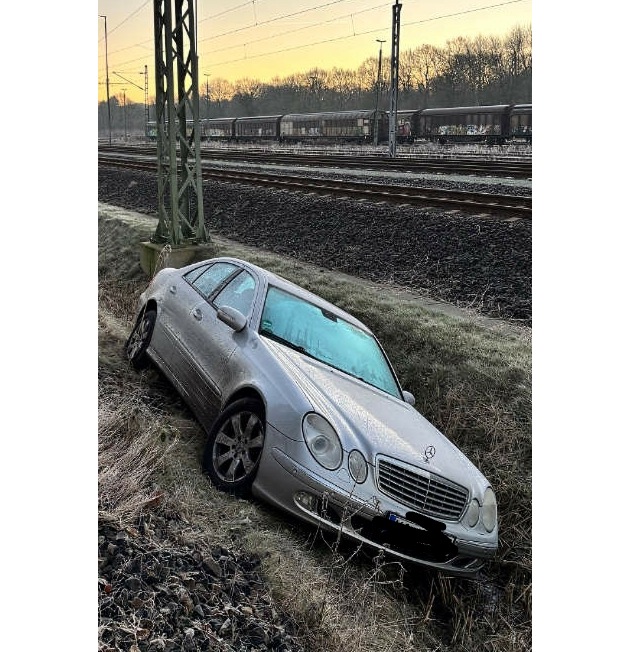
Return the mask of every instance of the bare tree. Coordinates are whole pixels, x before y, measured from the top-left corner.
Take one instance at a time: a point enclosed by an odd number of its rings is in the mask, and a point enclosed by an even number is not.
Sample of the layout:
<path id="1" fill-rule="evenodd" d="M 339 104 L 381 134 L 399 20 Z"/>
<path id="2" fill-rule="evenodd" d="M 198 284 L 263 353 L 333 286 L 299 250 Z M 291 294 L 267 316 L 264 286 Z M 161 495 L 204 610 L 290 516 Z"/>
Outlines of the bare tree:
<path id="1" fill-rule="evenodd" d="M 333 68 L 329 75 L 329 88 L 337 99 L 339 104 L 339 110 L 344 110 L 354 108 L 352 104 L 356 101 L 358 94 L 357 89 L 358 85 L 357 72 L 345 69 Z"/>
<path id="2" fill-rule="evenodd" d="M 439 50 L 441 74 L 436 81 L 436 92 L 438 96 L 438 104 L 442 106 L 459 106 L 468 104 L 471 100 L 470 86 L 468 79 L 469 55 L 469 48 L 465 38 L 461 37 L 447 41 L 446 47 Z"/>
<path id="3" fill-rule="evenodd" d="M 398 73 L 399 85 L 399 89 L 402 94 L 408 93 L 416 89 L 416 81 L 414 72 L 415 64 L 415 50 L 405 50 L 400 53 L 399 60 L 399 68 Z"/>
<path id="4" fill-rule="evenodd" d="M 262 87 L 262 83 L 256 79 L 245 78 L 237 81 L 234 85 L 235 93 L 233 97 L 233 102 L 242 115 L 256 115 L 257 111 L 256 106 L 256 100 L 261 97 Z"/>
<path id="5" fill-rule="evenodd" d="M 210 101 L 216 105 L 216 114 L 222 117 L 224 108 L 234 95 L 235 93 L 235 88 L 233 84 L 227 80 L 222 78 L 212 78 L 209 82 L 209 91 Z"/>
<path id="6" fill-rule="evenodd" d="M 491 85 L 495 77 L 495 72 L 492 65 L 492 48 L 494 44 L 489 37 L 479 35 L 473 40 L 465 39 L 464 44 L 466 55 L 466 63 L 468 82 L 473 95 L 473 104 L 478 105 L 483 104 L 483 100 L 484 90 Z"/>
<path id="7" fill-rule="evenodd" d="M 515 27 L 508 35 L 505 40 L 505 57 L 506 61 L 505 80 L 504 84 L 508 91 L 511 98 L 521 99 L 527 96 L 528 90 L 531 97 L 532 63 L 532 30 L 531 25 L 524 27 Z"/>
<path id="8" fill-rule="evenodd" d="M 400 108 L 420 108 L 458 106 L 474 104 L 524 103 L 531 101 L 532 53 L 532 27 L 515 26 L 505 37 L 479 36 L 473 39 L 461 37 L 449 41 L 442 48 L 427 44 L 401 52 L 399 63 Z M 373 108 L 378 74 L 378 56 L 366 58 L 355 70 L 336 68 L 325 70 L 317 67 L 284 78 L 276 77 L 266 84 L 252 78 L 243 78 L 233 84 L 222 78 L 209 79 L 209 94 L 213 107 L 213 116 L 238 116 Z M 381 83 L 384 96 L 389 86 L 390 57 L 382 56 Z M 127 113 L 128 124 L 136 123 L 135 110 L 129 105 Z M 104 109 L 99 108 L 99 130 L 102 126 Z M 112 106 L 115 110 L 121 102 L 114 96 Z M 118 110 L 116 119 L 125 113 Z"/>
<path id="9" fill-rule="evenodd" d="M 362 62 L 357 70 L 357 80 L 360 90 L 372 92 L 374 91 L 378 73 L 378 57 L 370 57 Z M 382 63 L 382 69 L 386 68 L 384 57 Z"/>
<path id="10" fill-rule="evenodd" d="M 425 44 L 413 51 L 413 58 L 414 64 L 413 73 L 416 89 L 421 95 L 422 100 L 421 107 L 428 108 L 431 104 L 431 99 L 436 81 L 443 73 L 444 58 L 442 57 L 438 48 L 431 45 Z"/>

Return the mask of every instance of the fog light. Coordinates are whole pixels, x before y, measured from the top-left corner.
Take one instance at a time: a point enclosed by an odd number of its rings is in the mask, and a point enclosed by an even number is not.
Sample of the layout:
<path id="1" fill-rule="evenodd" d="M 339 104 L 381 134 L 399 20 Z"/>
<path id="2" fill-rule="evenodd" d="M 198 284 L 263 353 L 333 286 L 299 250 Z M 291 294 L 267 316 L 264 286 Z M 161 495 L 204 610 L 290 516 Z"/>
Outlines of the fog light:
<path id="1" fill-rule="evenodd" d="M 485 490 L 481 512 L 481 519 L 486 530 L 489 532 L 493 530 L 497 523 L 497 508 L 496 497 L 492 489 L 489 487 Z"/>
<path id="2" fill-rule="evenodd" d="M 354 450 L 349 454 L 348 463 L 350 474 L 355 481 L 360 484 L 366 480 L 367 476 L 367 463 L 361 452 L 357 450 Z"/>
<path id="3" fill-rule="evenodd" d="M 315 513 L 317 513 L 318 500 L 316 496 L 307 492 L 300 491 L 295 493 L 294 498 L 297 504 L 308 511 Z"/>
<path id="4" fill-rule="evenodd" d="M 468 509 L 468 513 L 467 522 L 470 527 L 475 527 L 479 520 L 480 510 L 480 506 L 478 500 L 473 498 Z"/>

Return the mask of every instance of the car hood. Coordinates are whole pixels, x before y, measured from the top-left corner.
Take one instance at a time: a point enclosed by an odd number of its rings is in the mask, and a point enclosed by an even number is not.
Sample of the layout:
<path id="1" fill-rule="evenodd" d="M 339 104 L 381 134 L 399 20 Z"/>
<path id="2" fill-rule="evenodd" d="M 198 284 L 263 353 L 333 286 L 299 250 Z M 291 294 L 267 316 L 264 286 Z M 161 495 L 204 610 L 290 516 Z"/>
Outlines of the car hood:
<path id="1" fill-rule="evenodd" d="M 369 463 L 375 464 L 377 454 L 386 455 L 438 474 L 468 486 L 471 476 L 482 480 L 483 476 L 461 451 L 411 405 L 346 374 L 272 341 L 267 341 L 276 358 L 300 388 L 315 410 L 328 418 L 340 434 L 343 448 L 349 450 L 356 447 L 366 454 Z"/>

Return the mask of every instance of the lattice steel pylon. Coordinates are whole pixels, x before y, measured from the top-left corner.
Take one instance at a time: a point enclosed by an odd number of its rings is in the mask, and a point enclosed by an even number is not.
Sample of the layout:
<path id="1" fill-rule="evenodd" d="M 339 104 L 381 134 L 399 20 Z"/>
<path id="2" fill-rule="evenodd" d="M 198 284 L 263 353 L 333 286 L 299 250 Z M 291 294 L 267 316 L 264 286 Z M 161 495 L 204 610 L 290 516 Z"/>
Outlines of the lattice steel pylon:
<path id="1" fill-rule="evenodd" d="M 196 48 L 196 25 L 194 11 L 194 0 L 154 0 L 154 17 L 158 183 L 158 225 L 151 241 L 155 243 L 167 243 L 173 246 L 201 243 L 208 241 L 204 220 L 200 149 L 198 74 L 198 58 Z"/>

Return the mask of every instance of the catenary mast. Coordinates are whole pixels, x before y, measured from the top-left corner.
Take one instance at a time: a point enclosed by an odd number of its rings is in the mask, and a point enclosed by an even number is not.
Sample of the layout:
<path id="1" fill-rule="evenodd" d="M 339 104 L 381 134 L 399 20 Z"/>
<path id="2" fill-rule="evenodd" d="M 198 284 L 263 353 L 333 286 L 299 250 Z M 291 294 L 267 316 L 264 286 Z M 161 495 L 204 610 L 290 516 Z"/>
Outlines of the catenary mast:
<path id="1" fill-rule="evenodd" d="M 154 0 L 154 19 L 158 187 L 158 225 L 151 241 L 158 244 L 169 244 L 173 247 L 206 242 L 207 236 L 204 220 L 200 149 L 198 74 L 198 57 L 196 49 L 196 23 L 194 9 L 194 0 Z"/>
<path id="2" fill-rule="evenodd" d="M 392 6 L 393 13 L 392 26 L 391 82 L 390 108 L 389 121 L 389 156 L 393 159 L 396 155 L 397 108 L 398 94 L 398 79 L 399 57 L 400 17 L 402 5 L 396 0 L 396 4 Z"/>

